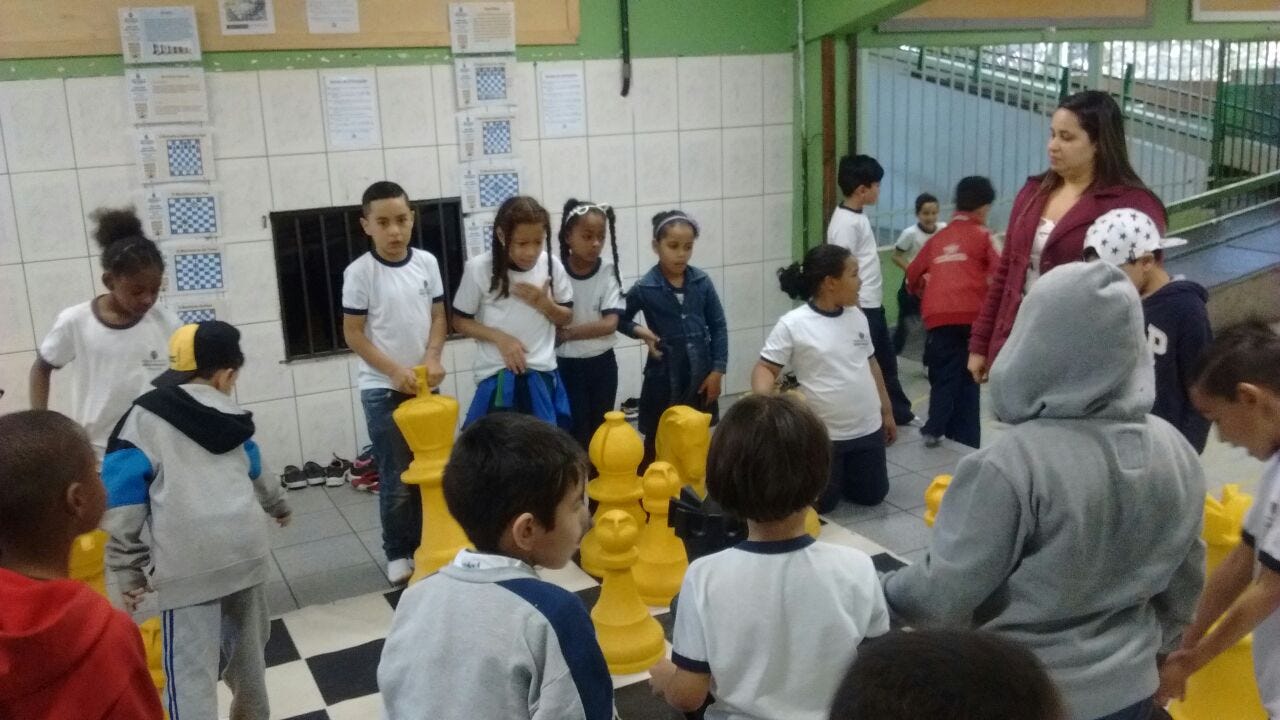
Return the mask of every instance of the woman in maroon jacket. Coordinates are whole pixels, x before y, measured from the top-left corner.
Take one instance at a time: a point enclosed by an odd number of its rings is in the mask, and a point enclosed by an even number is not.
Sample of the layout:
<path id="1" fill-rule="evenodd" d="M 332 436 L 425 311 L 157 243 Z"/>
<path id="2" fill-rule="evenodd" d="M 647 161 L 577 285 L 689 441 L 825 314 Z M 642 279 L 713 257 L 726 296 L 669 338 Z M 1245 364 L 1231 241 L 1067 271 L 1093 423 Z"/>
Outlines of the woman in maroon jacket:
<path id="1" fill-rule="evenodd" d="M 1009 335 L 1024 294 L 1042 274 L 1059 265 L 1080 260 L 1087 228 L 1101 215 L 1114 208 L 1135 208 L 1155 219 L 1163 234 L 1165 227 L 1164 205 L 1140 180 L 1128 160 L 1121 111 L 1113 99 L 1103 91 L 1084 91 L 1066 98 L 1052 116 L 1048 147 L 1049 169 L 1042 175 L 1031 177 L 1014 199 L 1005 245 L 980 314 L 972 327 L 968 367 L 977 382 L 986 382 L 988 369 Z"/>

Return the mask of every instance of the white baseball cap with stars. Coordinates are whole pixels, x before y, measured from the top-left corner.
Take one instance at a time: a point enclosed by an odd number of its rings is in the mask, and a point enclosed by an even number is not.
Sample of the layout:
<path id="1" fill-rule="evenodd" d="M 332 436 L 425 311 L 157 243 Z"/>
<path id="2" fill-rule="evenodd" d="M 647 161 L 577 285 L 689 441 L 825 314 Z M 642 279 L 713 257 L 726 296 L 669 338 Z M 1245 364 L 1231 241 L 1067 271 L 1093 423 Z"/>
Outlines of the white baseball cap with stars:
<path id="1" fill-rule="evenodd" d="M 1120 208 L 1109 211 L 1098 218 L 1086 232 L 1084 247 L 1097 253 L 1100 259 L 1117 266 L 1135 261 L 1144 256 L 1162 250 L 1187 244 L 1187 240 L 1179 238 L 1161 238 L 1158 226 L 1147 214 L 1133 208 Z"/>

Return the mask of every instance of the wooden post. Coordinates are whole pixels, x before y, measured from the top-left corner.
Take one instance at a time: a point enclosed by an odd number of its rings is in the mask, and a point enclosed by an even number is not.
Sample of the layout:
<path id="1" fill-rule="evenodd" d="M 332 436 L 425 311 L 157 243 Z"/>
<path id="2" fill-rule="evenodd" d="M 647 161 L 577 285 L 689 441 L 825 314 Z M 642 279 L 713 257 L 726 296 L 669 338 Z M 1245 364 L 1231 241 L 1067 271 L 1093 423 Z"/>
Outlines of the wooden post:
<path id="1" fill-rule="evenodd" d="M 822 150 L 823 186 L 822 203 L 824 220 L 831 215 L 840 199 L 836 181 L 837 159 L 836 152 L 835 66 L 835 42 L 833 37 L 828 36 L 821 39 Z"/>

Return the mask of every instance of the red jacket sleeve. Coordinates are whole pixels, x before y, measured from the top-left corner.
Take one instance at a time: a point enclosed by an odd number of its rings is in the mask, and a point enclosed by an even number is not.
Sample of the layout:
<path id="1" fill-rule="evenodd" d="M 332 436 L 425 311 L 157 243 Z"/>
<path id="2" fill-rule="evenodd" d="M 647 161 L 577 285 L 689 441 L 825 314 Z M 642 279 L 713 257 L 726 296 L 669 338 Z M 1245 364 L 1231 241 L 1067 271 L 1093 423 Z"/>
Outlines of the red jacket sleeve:
<path id="1" fill-rule="evenodd" d="M 921 249 L 908 267 L 906 273 L 908 292 L 918 297 L 922 297 L 924 288 L 924 276 L 928 271 L 933 258 L 936 245 L 931 238 Z"/>
<path id="2" fill-rule="evenodd" d="M 1007 252 L 1008 245 L 1012 240 L 1012 233 L 1007 233 L 1005 241 L 1006 251 L 1000 254 L 990 278 L 987 295 L 978 316 L 971 329 L 969 353 L 988 356 L 994 327 L 998 316 L 1008 276 L 1011 253 Z M 1038 183 L 1028 182 L 1017 195 L 1011 209 L 1009 225 L 1010 230 L 1024 210 L 1026 203 L 1030 202 L 1038 187 Z"/>

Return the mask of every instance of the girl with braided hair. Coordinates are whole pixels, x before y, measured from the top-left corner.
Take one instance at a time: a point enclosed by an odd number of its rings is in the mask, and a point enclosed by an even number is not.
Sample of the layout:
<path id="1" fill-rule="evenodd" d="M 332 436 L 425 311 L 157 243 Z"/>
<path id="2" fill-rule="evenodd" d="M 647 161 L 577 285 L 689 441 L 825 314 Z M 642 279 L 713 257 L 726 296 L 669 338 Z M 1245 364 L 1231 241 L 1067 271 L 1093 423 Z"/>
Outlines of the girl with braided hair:
<path id="1" fill-rule="evenodd" d="M 555 351 L 556 328 L 566 326 L 573 320 L 573 291 L 563 264 L 550 250 L 550 215 L 533 197 L 515 196 L 502 203 L 495 217 L 491 250 L 468 260 L 453 305 L 453 326 L 459 332 L 477 341 L 473 372 L 478 386 L 463 427 L 491 412 L 512 411 L 532 414 L 568 430 L 570 414 L 568 399 L 557 366 Z"/>
<path id="2" fill-rule="evenodd" d="M 618 385 L 618 367 L 614 349 L 618 319 L 624 309 L 620 278 L 615 213 L 611 206 L 584 200 L 570 199 L 565 203 L 558 237 L 561 259 L 567 270 L 574 297 L 573 322 L 557 329 L 557 359 L 568 396 L 572 418 L 572 433 L 585 450 L 605 413 L 614 408 Z M 611 262 L 601 257 L 607 239 L 613 253 Z"/>
<path id="3" fill-rule="evenodd" d="M 30 372 L 30 401 L 33 409 L 47 409 L 53 372 L 71 365 L 71 417 L 84 426 L 99 460 L 103 457 L 110 432 L 137 397 L 150 389 L 150 381 L 168 368 L 168 337 L 182 324 L 172 312 L 156 304 L 164 278 L 165 263 L 157 245 L 143 234 L 142 224 L 133 208 L 121 209 L 98 209 L 92 216 L 96 223 L 94 238 L 101 248 L 102 282 L 108 292 L 61 311 L 41 344 Z"/>

